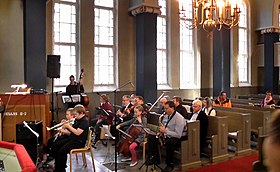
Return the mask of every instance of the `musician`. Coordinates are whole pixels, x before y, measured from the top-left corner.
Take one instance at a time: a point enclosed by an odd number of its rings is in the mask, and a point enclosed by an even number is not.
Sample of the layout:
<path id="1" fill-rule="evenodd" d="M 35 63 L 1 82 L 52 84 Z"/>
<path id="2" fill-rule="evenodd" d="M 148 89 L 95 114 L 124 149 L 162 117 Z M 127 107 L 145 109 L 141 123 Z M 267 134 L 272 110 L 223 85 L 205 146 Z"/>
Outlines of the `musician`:
<path id="1" fill-rule="evenodd" d="M 130 97 L 130 101 L 132 105 L 135 105 L 135 94 L 131 94 Z"/>
<path id="2" fill-rule="evenodd" d="M 78 94 L 78 84 L 79 83 L 75 82 L 75 77 L 72 75 L 69 77 L 70 83 L 66 88 L 66 94 L 69 95 Z"/>
<path id="3" fill-rule="evenodd" d="M 190 120 L 191 121 L 199 120 L 200 122 L 200 149 L 202 152 L 202 149 L 204 146 L 206 142 L 207 131 L 208 127 L 208 118 L 205 112 L 203 111 L 202 110 L 202 102 L 199 100 L 194 100 L 192 104 L 193 112 L 193 113 Z"/>
<path id="4" fill-rule="evenodd" d="M 132 124 L 142 124 L 142 127 L 146 128 L 147 124 L 147 120 L 145 116 L 144 115 L 144 109 L 143 107 L 138 105 L 134 108 L 134 112 L 136 116 L 130 120 L 122 123 L 117 126 L 116 128 L 118 129 L 125 126 L 130 126 L 127 131 L 133 127 Z M 126 156 L 125 158 L 120 161 L 124 162 L 132 160 L 130 166 L 132 167 L 136 166 L 138 162 L 137 161 L 137 155 L 135 149 L 138 146 L 144 141 L 144 131 L 142 131 L 135 140 L 129 146 L 129 150 L 131 154 L 131 158 L 130 155 L 123 155 Z M 142 128 L 140 129 L 142 130 Z"/>
<path id="5" fill-rule="evenodd" d="M 136 96 L 135 99 L 135 106 L 139 106 L 139 105 L 143 106 L 144 110 L 144 114 L 145 112 L 147 115 L 148 112 L 148 108 L 146 104 L 145 106 L 144 99 L 142 96 Z"/>
<path id="6" fill-rule="evenodd" d="M 114 115 L 112 114 L 113 108 L 111 104 L 109 102 L 109 98 L 104 94 L 102 95 L 101 95 L 99 99 L 101 106 L 97 108 L 98 110 L 98 117 L 90 121 L 90 125 L 94 127 L 95 137 L 93 144 L 94 149 L 96 144 L 100 139 L 100 137 L 101 129 L 102 125 L 108 125 L 112 124 L 113 119 Z"/>
<path id="7" fill-rule="evenodd" d="M 159 114 L 163 114 L 164 112 L 164 107 L 165 103 L 169 100 L 169 96 L 165 96 L 161 98 L 160 101 L 160 105 L 158 111 Z"/>
<path id="8" fill-rule="evenodd" d="M 131 103 L 130 100 L 130 96 L 128 95 L 124 95 L 122 98 L 122 106 L 116 113 L 119 118 L 117 119 L 117 123 L 112 125 L 111 124 L 110 130 L 111 134 L 116 138 L 116 144 L 119 140 L 119 133 L 116 129 L 116 125 L 122 122 L 124 122 L 128 121 L 133 118 L 134 114 L 134 107 Z M 123 128 L 124 131 L 127 128 Z"/>
<path id="9" fill-rule="evenodd" d="M 230 99 L 228 99 L 225 91 L 221 91 L 217 99 L 213 102 L 213 106 L 218 106 L 230 108 L 232 107 L 232 103 L 231 103 Z"/>
<path id="10" fill-rule="evenodd" d="M 52 153 L 51 149 L 52 151 L 52 146 L 57 142 L 64 139 L 68 139 L 69 135 L 66 134 L 68 130 L 62 127 L 55 135 L 48 140 L 47 147 L 47 153 L 49 153 L 51 157 L 53 157 Z M 72 108 L 68 108 L 66 112 L 66 121 L 65 119 L 61 120 L 61 123 L 68 121 L 73 120 L 75 116 L 74 111 L 74 109 Z"/>
<path id="11" fill-rule="evenodd" d="M 172 171 L 174 168 L 174 152 L 176 148 L 180 146 L 180 139 L 182 135 L 185 124 L 186 125 L 184 117 L 175 110 L 175 103 L 172 101 L 167 101 L 164 106 L 165 110 L 165 112 L 169 117 L 169 118 L 165 126 L 160 126 L 158 130 L 159 130 L 159 132 L 163 134 L 165 138 L 166 154 L 166 166 L 163 170 L 163 172 Z M 149 135 L 148 138 L 148 146 L 149 158 L 153 156 L 154 159 L 152 160 L 155 164 L 159 163 L 159 159 L 157 149 L 158 151 L 158 140 L 155 135 Z"/>
<path id="12" fill-rule="evenodd" d="M 176 107 L 175 110 L 179 113 L 186 119 L 188 118 L 188 114 L 186 109 L 182 104 L 182 98 L 178 96 L 175 96 L 171 99 L 173 99 L 173 103 L 174 102 Z"/>
<path id="13" fill-rule="evenodd" d="M 88 134 L 89 124 L 88 120 L 85 114 L 87 112 L 86 111 L 83 105 L 76 105 L 74 108 L 73 113 L 75 113 L 75 122 L 72 126 L 68 123 L 64 124 L 63 127 L 68 130 L 64 132 L 66 133 L 65 134 L 69 135 L 68 139 L 61 140 L 54 144 L 52 148 L 52 154 L 54 155 L 55 161 L 55 172 L 65 172 L 66 165 L 67 159 L 67 154 L 73 149 L 81 148 L 84 147 L 87 139 Z"/>
<path id="14" fill-rule="evenodd" d="M 66 94 L 70 96 L 71 99 L 71 95 L 78 94 L 78 84 L 79 83 L 75 82 L 75 77 L 72 75 L 69 77 L 70 83 L 66 88 Z M 72 108 L 79 103 L 77 102 L 68 102 L 68 108 Z"/>
<path id="15" fill-rule="evenodd" d="M 128 95 L 124 95 L 122 98 L 122 108 L 117 111 L 116 113 L 121 119 L 122 117 L 123 122 L 127 121 L 133 118 L 134 113 L 133 108 L 134 110 L 134 107 L 130 101 L 130 96 Z"/>

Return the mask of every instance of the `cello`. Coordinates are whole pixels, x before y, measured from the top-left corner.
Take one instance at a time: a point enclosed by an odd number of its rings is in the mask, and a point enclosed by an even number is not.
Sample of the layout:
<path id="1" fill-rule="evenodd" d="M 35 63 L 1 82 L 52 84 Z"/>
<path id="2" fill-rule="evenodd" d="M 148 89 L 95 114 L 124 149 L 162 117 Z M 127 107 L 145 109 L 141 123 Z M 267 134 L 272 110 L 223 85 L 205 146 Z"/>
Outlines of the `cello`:
<path id="1" fill-rule="evenodd" d="M 122 133 L 123 133 L 122 137 L 119 142 L 117 147 L 117 151 L 118 153 L 122 153 L 125 157 L 128 157 L 129 155 L 129 147 L 132 142 L 134 142 L 135 139 L 139 136 L 142 131 L 140 127 L 134 127 L 133 124 L 132 124 L 127 131 L 127 133 L 119 129 L 118 130 Z"/>

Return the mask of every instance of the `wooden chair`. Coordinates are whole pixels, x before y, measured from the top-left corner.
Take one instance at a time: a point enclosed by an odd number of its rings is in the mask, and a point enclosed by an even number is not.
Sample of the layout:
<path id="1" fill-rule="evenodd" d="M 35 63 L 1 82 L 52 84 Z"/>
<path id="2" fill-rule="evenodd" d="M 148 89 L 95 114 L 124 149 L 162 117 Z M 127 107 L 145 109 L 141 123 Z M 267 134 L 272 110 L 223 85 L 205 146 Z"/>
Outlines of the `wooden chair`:
<path id="1" fill-rule="evenodd" d="M 92 130 L 89 129 L 88 136 L 88 138 L 86 146 L 83 148 L 76 149 L 72 149 L 70 152 L 70 172 L 72 172 L 72 155 L 75 154 L 76 154 L 76 158 L 77 160 L 77 155 L 78 153 L 82 153 L 83 162 L 83 166 L 86 167 L 87 167 L 86 157 L 85 154 L 86 152 L 90 152 L 91 154 L 92 159 L 92 163 L 94 171 L 95 172 L 96 172 L 94 162 L 94 157 L 92 149 L 92 141 L 91 143 L 92 137 Z"/>

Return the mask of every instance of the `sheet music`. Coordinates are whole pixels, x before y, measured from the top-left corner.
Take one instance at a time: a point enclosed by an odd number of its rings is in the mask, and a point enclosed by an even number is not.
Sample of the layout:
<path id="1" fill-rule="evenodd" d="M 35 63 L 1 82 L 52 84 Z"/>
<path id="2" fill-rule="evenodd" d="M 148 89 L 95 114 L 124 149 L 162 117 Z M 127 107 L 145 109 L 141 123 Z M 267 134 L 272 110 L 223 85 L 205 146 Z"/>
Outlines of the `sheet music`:
<path id="1" fill-rule="evenodd" d="M 107 125 L 102 125 L 104 130 L 107 135 L 113 139 L 115 139 L 114 135 L 113 137 L 109 130 L 109 126 Z"/>

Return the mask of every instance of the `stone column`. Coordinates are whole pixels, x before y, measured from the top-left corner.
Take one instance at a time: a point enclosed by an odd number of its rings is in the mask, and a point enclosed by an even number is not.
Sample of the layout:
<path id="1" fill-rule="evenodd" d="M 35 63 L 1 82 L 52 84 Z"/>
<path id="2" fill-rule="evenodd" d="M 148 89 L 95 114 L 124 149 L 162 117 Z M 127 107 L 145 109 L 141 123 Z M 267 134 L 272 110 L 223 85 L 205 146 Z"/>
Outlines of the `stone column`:
<path id="1" fill-rule="evenodd" d="M 136 22 L 136 65 L 135 63 L 136 71 L 136 95 L 144 96 L 145 102 L 154 102 L 157 98 L 157 55 L 156 50 L 157 50 L 156 46 L 157 30 L 157 15 L 160 14 L 160 8 L 158 5 L 157 1 L 153 0 L 130 0 L 130 11 L 133 16 L 135 16 Z"/>

